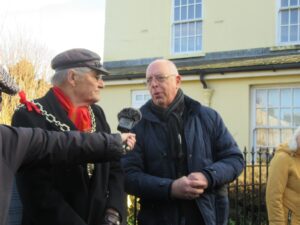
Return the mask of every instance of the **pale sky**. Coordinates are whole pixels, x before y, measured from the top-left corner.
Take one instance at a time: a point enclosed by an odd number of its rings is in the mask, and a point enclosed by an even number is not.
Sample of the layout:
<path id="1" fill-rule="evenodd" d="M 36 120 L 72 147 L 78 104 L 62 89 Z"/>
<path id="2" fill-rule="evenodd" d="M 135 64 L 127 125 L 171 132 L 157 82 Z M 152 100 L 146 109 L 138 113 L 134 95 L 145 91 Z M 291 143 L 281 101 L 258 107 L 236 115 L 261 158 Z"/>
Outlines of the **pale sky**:
<path id="1" fill-rule="evenodd" d="M 105 0 L 0 0 L 0 41 L 7 36 L 18 36 L 23 35 L 33 40 L 37 43 L 46 47 L 53 56 L 65 50 L 73 48 L 87 48 L 98 53 L 102 58 L 103 54 L 105 4 Z"/>

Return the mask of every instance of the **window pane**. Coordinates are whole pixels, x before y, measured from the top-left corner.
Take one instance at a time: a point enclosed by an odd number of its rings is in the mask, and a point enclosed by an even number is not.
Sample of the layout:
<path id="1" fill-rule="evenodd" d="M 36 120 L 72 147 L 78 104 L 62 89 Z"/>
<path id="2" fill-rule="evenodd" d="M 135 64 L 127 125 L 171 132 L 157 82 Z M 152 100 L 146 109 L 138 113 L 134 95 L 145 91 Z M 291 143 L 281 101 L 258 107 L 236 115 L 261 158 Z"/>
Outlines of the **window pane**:
<path id="1" fill-rule="evenodd" d="M 294 107 L 300 107 L 300 88 L 298 88 L 294 89 L 293 103 Z"/>
<path id="2" fill-rule="evenodd" d="M 286 26 L 282 26 L 281 29 L 281 42 L 287 42 L 288 40 L 288 27 Z"/>
<path id="3" fill-rule="evenodd" d="M 186 38 L 182 38 L 181 41 L 182 41 L 181 46 L 181 50 L 182 52 L 186 52 L 187 50 L 187 43 L 188 39 Z"/>
<path id="4" fill-rule="evenodd" d="M 256 145 L 259 147 L 263 146 L 267 146 L 267 129 L 257 129 L 256 138 Z"/>
<path id="5" fill-rule="evenodd" d="M 187 7 L 186 6 L 182 6 L 181 9 L 181 20 L 186 20 L 187 18 Z"/>
<path id="6" fill-rule="evenodd" d="M 196 35 L 202 35 L 202 23 L 200 22 L 196 22 Z"/>
<path id="7" fill-rule="evenodd" d="M 180 0 L 175 0 L 175 6 L 179 6 L 180 4 Z"/>
<path id="8" fill-rule="evenodd" d="M 188 19 L 194 19 L 194 15 L 195 17 L 194 12 L 195 8 L 194 10 L 194 5 L 189 5 L 188 8 Z"/>
<path id="9" fill-rule="evenodd" d="M 290 6 L 294 6 L 298 5 L 298 0 L 290 0 Z"/>
<path id="10" fill-rule="evenodd" d="M 186 5 L 187 4 L 187 0 L 181 0 L 181 3 L 182 5 Z"/>
<path id="11" fill-rule="evenodd" d="M 139 101 L 143 99 L 142 97 L 144 96 L 141 95 L 136 95 L 136 100 Z"/>
<path id="12" fill-rule="evenodd" d="M 282 11 L 281 14 L 281 25 L 288 25 L 289 23 L 289 15 L 288 11 Z"/>
<path id="13" fill-rule="evenodd" d="M 195 28 L 195 24 L 196 23 L 192 22 L 188 24 L 189 34 L 189 36 L 195 36 L 196 35 L 195 31 L 196 32 Z"/>
<path id="14" fill-rule="evenodd" d="M 279 111 L 278 109 L 270 108 L 268 110 L 268 125 L 271 126 L 278 126 L 279 124 Z"/>
<path id="15" fill-rule="evenodd" d="M 288 107 L 292 106 L 292 94 L 291 89 L 282 89 L 281 92 L 281 107 Z"/>
<path id="16" fill-rule="evenodd" d="M 195 18 L 201 18 L 202 16 L 202 4 L 196 4 L 196 11 Z"/>
<path id="17" fill-rule="evenodd" d="M 174 43 L 174 52 L 177 52 L 175 53 L 180 52 L 180 38 L 175 38 Z"/>
<path id="18" fill-rule="evenodd" d="M 202 50 L 202 40 L 201 36 L 197 36 L 196 39 L 196 49 L 194 49 L 198 51 Z"/>
<path id="19" fill-rule="evenodd" d="M 183 23 L 182 25 L 181 23 L 181 37 L 186 37 L 188 34 L 188 24 L 187 23 Z"/>
<path id="20" fill-rule="evenodd" d="M 294 108 L 294 116 L 293 114 L 294 118 L 293 117 L 294 124 L 292 125 L 296 126 L 300 126 L 300 108 L 296 108 L 295 110 Z"/>
<path id="21" fill-rule="evenodd" d="M 174 20 L 176 21 L 180 20 L 180 7 L 175 7 L 174 12 Z"/>
<path id="22" fill-rule="evenodd" d="M 202 0 L 196 0 L 196 3 L 202 3 Z"/>
<path id="23" fill-rule="evenodd" d="M 195 38 L 193 37 L 189 37 L 188 40 L 188 51 L 193 51 L 195 47 Z"/>
<path id="24" fill-rule="evenodd" d="M 292 136 L 293 134 L 293 130 L 291 129 L 282 129 L 281 132 L 281 138 L 280 142 L 283 143 L 288 142 Z"/>
<path id="25" fill-rule="evenodd" d="M 175 26 L 174 24 L 174 34 L 175 38 L 180 36 L 180 24 L 176 24 Z"/>
<path id="26" fill-rule="evenodd" d="M 281 124 L 279 125 L 284 126 L 289 126 L 293 125 L 291 123 L 291 109 L 282 109 L 281 112 Z"/>
<path id="27" fill-rule="evenodd" d="M 271 90 L 273 89 L 269 90 L 268 95 L 268 104 L 269 102 L 268 106 L 271 107 L 278 107 L 279 105 L 279 90 L 273 90 L 275 89 Z"/>
<path id="28" fill-rule="evenodd" d="M 291 13 L 290 16 L 291 14 L 290 24 L 297 24 L 298 22 L 298 9 L 294 9 L 289 12 Z"/>
<path id="29" fill-rule="evenodd" d="M 278 146 L 278 145 L 280 142 L 280 133 L 279 129 L 269 129 L 269 133 L 268 138 L 269 138 L 268 142 L 268 146 L 270 147 L 274 147 Z"/>
<path id="30" fill-rule="evenodd" d="M 264 109 L 267 105 L 267 91 L 265 90 L 257 90 L 256 93 L 256 105 L 257 109 L 259 107 L 264 107 Z"/>
<path id="31" fill-rule="evenodd" d="M 294 25 L 290 27 L 290 41 L 297 41 L 298 39 L 298 26 L 296 25 Z"/>
<path id="32" fill-rule="evenodd" d="M 288 0 L 281 0 L 281 6 L 284 7 L 288 6 Z"/>
<path id="33" fill-rule="evenodd" d="M 190 4 L 194 4 L 194 0 L 188 0 L 189 5 Z"/>
<path id="34" fill-rule="evenodd" d="M 267 124 L 267 113 L 265 109 L 256 109 L 256 126 L 266 126 Z"/>

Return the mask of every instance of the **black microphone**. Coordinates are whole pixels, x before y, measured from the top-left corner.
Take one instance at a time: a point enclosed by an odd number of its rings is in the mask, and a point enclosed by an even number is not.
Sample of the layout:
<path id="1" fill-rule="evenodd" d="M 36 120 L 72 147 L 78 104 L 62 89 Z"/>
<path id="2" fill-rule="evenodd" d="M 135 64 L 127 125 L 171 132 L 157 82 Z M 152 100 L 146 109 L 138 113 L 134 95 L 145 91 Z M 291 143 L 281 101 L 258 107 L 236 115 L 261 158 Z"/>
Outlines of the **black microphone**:
<path id="1" fill-rule="evenodd" d="M 128 132 L 141 120 L 142 116 L 140 110 L 133 108 L 129 107 L 131 108 L 125 108 L 120 111 L 117 116 L 118 118 L 119 123 L 117 129 L 119 131 L 122 133 Z M 130 150 L 128 146 L 127 145 L 124 147 L 125 153 Z"/>

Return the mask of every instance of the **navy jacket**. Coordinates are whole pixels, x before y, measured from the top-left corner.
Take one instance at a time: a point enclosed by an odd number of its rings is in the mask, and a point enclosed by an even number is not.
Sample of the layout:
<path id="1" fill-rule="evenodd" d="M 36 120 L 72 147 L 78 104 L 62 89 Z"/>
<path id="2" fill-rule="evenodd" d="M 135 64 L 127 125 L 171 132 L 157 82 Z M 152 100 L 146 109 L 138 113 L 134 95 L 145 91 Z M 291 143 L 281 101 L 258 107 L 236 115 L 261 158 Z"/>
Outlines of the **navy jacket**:
<path id="1" fill-rule="evenodd" d="M 195 200 L 206 224 L 209 225 L 221 224 L 227 218 L 224 218 L 224 212 L 217 212 L 221 207 L 216 208 L 216 202 L 223 198 L 222 202 L 227 202 L 227 195 L 226 191 L 222 193 L 219 189 L 236 178 L 242 172 L 244 165 L 243 156 L 235 141 L 225 126 L 221 118 L 217 112 L 210 108 L 206 107 L 186 96 L 184 99 L 188 115 L 186 121 L 184 121 L 184 136 L 187 147 L 187 157 L 188 173 L 195 172 L 202 172 L 207 178 L 209 182 L 209 187 L 202 196 Z M 125 189 L 129 193 L 140 197 L 141 209 L 139 215 L 139 220 L 140 224 L 167 224 L 177 224 L 173 219 L 176 212 L 173 204 L 175 200 L 171 200 L 169 196 L 170 186 L 172 182 L 176 177 L 174 161 L 170 159 L 168 139 L 166 130 L 168 125 L 161 122 L 157 116 L 150 111 L 150 101 L 141 108 L 142 116 L 142 120 L 133 128 L 137 136 L 137 142 L 134 150 L 125 156 L 122 160 L 126 175 L 125 182 Z M 228 210 L 228 204 L 227 204 L 224 210 Z"/>

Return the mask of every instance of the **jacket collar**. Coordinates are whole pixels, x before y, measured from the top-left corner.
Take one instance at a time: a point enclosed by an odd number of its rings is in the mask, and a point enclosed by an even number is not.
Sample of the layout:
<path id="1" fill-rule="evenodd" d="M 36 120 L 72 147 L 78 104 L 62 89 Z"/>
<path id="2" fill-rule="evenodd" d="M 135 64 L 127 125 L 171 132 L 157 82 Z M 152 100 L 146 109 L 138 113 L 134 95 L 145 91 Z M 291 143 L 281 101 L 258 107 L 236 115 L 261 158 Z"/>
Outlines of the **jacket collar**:
<path id="1" fill-rule="evenodd" d="M 189 116 L 197 114 L 203 106 L 200 103 L 185 95 L 184 96 L 184 100 L 186 107 L 187 110 L 188 108 L 188 112 L 187 112 Z M 150 107 L 151 107 L 151 101 L 152 101 L 151 99 L 143 105 L 140 110 L 142 114 L 142 118 L 150 121 L 159 123 L 160 121 L 158 117 L 153 113 Z"/>
<path id="2" fill-rule="evenodd" d="M 292 156 L 296 157 L 300 157 L 300 151 L 299 147 L 296 151 L 291 149 L 290 149 L 289 145 L 286 143 L 282 144 L 280 144 L 277 149 L 276 152 L 284 152 Z"/>
<path id="3" fill-rule="evenodd" d="M 68 117 L 67 113 L 63 108 L 56 97 L 52 89 L 50 89 L 46 94 L 45 96 L 37 100 L 37 102 L 39 102 L 47 112 L 53 114 L 56 118 L 57 120 L 62 122 L 66 124 L 70 127 L 71 130 L 77 130 L 77 129 L 73 123 Z"/>

